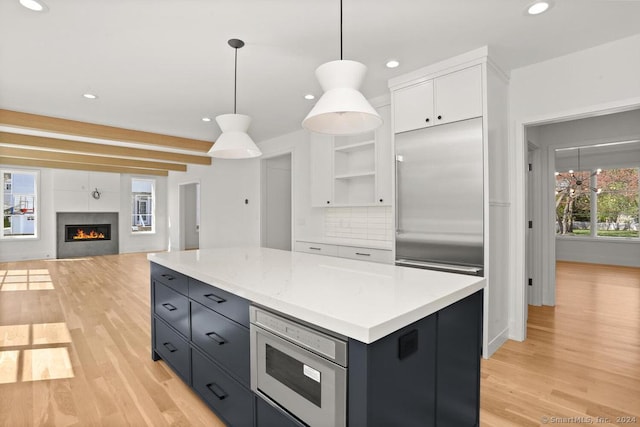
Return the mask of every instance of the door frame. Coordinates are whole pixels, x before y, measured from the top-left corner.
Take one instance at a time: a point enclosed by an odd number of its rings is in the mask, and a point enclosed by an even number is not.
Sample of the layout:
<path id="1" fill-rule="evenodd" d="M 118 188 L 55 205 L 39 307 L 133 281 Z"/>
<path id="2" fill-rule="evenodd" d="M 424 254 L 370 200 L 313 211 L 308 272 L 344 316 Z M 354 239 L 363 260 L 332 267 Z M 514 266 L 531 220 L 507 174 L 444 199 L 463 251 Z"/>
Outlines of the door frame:
<path id="1" fill-rule="evenodd" d="M 178 201 L 179 205 L 178 212 L 178 250 L 185 250 L 186 243 L 185 242 L 185 214 L 184 191 L 186 186 L 189 185 L 197 184 L 197 200 L 201 200 L 201 184 L 200 180 L 194 180 L 192 181 L 187 181 L 178 183 Z M 200 237 L 198 237 L 199 242 L 198 246 L 200 246 Z M 199 204 L 201 209 L 201 201 Z M 202 214 L 198 211 L 198 215 Z"/>
<path id="2" fill-rule="evenodd" d="M 260 246 L 263 247 L 266 241 L 266 222 L 265 218 L 266 212 L 266 174 L 267 170 L 266 163 L 267 160 L 285 155 L 290 155 L 291 161 L 291 247 L 293 251 L 295 240 L 295 208 L 296 180 L 294 179 L 295 163 L 295 153 L 293 147 L 266 154 L 260 157 L 260 235 Z"/>
<path id="3" fill-rule="evenodd" d="M 538 145 L 528 140 L 528 161 L 532 166 L 532 170 L 527 172 L 527 211 L 528 221 L 532 221 L 532 228 L 528 231 L 527 260 L 527 271 L 528 275 L 527 279 L 532 279 L 532 286 L 528 288 L 528 296 L 527 301 L 528 305 L 542 305 L 543 283 L 543 268 L 541 248 L 541 237 L 545 228 L 543 226 L 543 198 L 545 187 L 542 183 L 541 180 L 544 175 L 541 162 L 542 150 Z M 527 223 L 527 230 L 529 230 Z"/>
<path id="4" fill-rule="evenodd" d="M 640 96 L 611 102 L 580 107 L 570 110 L 559 111 L 536 116 L 527 117 L 515 121 L 514 134 L 514 141 L 511 160 L 513 165 L 511 193 L 511 199 L 514 207 L 511 213 L 510 240 L 513 256 L 510 272 L 511 282 L 510 293 L 509 338 L 522 342 L 526 337 L 526 321 L 527 303 L 526 292 L 526 224 L 527 219 L 526 204 L 527 193 L 526 189 L 527 157 L 528 149 L 526 135 L 526 127 L 548 124 L 632 110 L 640 107 Z M 549 268 L 549 277 L 555 270 L 555 239 L 544 238 L 549 233 L 542 233 L 542 240 L 541 253 L 546 254 L 546 264 L 553 264 L 553 268 Z M 541 264 L 545 264 L 544 258 Z M 554 277 L 549 279 L 556 281 Z"/>

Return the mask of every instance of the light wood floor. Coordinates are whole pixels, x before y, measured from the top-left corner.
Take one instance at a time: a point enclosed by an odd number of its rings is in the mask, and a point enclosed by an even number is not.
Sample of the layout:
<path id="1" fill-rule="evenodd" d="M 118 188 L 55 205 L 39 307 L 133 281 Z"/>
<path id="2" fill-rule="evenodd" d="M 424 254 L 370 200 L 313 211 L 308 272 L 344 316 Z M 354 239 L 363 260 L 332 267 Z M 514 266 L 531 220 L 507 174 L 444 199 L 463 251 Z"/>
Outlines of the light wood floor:
<path id="1" fill-rule="evenodd" d="M 162 361 L 152 362 L 150 358 L 149 313 L 149 267 L 144 254 L 127 254 L 65 261 L 30 261 L 0 264 L 0 426 L 223 426 L 202 401 L 175 376 Z M 640 269 L 616 268 L 559 262 L 557 307 L 532 307 L 529 312 L 528 340 L 523 343 L 507 342 L 489 361 L 483 361 L 481 389 L 481 426 L 542 426 L 542 417 L 548 417 L 550 425 L 560 417 L 587 417 L 599 426 L 597 416 L 610 419 L 609 425 L 640 425 Z M 616 417 L 637 417 L 635 422 L 616 422 Z M 586 424 L 585 420 L 573 418 L 573 424 Z"/>
<path id="2" fill-rule="evenodd" d="M 556 307 L 530 307 L 527 334 L 528 339 L 521 343 L 509 341 L 496 352 L 491 359 L 483 361 L 481 385 L 481 420 L 483 426 L 536 426 L 544 424 L 579 424 L 640 426 L 640 269 L 564 262 L 558 262 Z"/>

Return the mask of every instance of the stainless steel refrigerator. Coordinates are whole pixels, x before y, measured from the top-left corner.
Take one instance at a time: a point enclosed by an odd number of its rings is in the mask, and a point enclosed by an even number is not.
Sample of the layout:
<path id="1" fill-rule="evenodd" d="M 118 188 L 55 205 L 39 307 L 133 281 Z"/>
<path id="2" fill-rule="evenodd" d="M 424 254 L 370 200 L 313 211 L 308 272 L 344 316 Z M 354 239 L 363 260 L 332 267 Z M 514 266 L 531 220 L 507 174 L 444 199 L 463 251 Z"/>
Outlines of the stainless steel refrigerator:
<path id="1" fill-rule="evenodd" d="M 396 176 L 396 265 L 402 265 L 477 275 L 483 275 L 483 179 L 482 118 L 468 120 L 401 133 L 395 136 Z"/>

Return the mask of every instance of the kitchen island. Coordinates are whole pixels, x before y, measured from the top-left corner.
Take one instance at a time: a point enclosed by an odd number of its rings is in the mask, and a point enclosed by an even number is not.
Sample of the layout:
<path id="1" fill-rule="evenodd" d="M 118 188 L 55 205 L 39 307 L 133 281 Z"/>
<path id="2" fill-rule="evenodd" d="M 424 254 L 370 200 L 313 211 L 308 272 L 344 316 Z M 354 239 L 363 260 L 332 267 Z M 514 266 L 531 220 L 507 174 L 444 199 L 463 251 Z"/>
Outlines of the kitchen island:
<path id="1" fill-rule="evenodd" d="M 302 413 L 291 410 L 297 418 L 279 408 L 255 383 L 256 355 L 252 340 L 254 327 L 249 318 L 249 305 L 283 316 L 307 331 L 318 331 L 345 343 L 345 391 L 341 396 L 339 381 L 324 390 L 329 375 L 304 364 L 304 374 L 311 385 L 322 389 L 322 405 L 319 396 L 311 410 L 330 404 L 325 394 L 333 390 L 331 412 L 335 418 L 325 418 L 321 425 L 375 426 L 478 425 L 483 278 L 308 254 L 252 247 L 215 249 L 151 254 L 152 358 L 163 358 L 229 425 L 301 425 Z"/>

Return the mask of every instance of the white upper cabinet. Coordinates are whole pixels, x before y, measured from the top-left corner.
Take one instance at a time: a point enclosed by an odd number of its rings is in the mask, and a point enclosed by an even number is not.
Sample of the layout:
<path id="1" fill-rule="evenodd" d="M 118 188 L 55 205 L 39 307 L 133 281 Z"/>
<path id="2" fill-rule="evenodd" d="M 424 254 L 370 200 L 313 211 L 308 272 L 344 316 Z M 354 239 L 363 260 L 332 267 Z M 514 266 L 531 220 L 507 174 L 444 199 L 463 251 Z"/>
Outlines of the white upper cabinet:
<path id="1" fill-rule="evenodd" d="M 401 89 L 393 93 L 393 97 L 395 128 L 395 133 L 403 132 L 426 127 L 433 125 L 434 121 L 434 83 L 432 79 L 419 84 Z"/>
<path id="2" fill-rule="evenodd" d="M 392 182 L 393 164 L 392 143 L 391 120 L 391 105 L 385 105 L 377 109 L 383 119 L 383 123 L 376 131 L 376 187 L 375 204 L 380 205 L 392 205 Z"/>
<path id="3" fill-rule="evenodd" d="M 435 101 L 435 116 L 436 124 L 443 124 L 482 116 L 482 84 L 481 65 L 476 66 L 461 70 L 435 79 L 434 97 Z"/>
<path id="4" fill-rule="evenodd" d="M 311 205 L 314 207 L 324 207 L 333 205 L 333 138 L 330 136 L 310 132 L 310 168 Z"/>
<path id="5" fill-rule="evenodd" d="M 394 119 L 394 132 L 398 133 L 427 127 L 482 116 L 482 73 L 480 64 L 462 70 L 447 74 L 400 89 L 393 92 Z"/>

